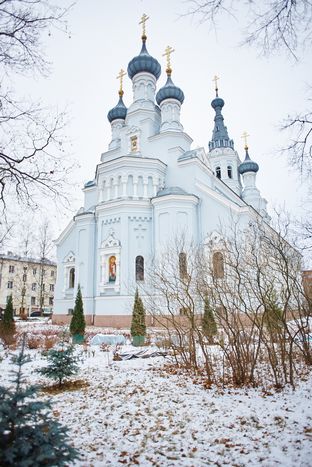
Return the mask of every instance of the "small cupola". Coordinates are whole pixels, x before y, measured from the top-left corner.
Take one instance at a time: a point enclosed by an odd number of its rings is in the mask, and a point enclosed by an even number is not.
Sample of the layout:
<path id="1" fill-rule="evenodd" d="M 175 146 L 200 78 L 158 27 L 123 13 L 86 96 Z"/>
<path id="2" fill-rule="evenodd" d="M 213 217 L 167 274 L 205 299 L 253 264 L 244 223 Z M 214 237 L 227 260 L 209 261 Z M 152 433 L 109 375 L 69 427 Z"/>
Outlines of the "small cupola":
<path id="1" fill-rule="evenodd" d="M 242 137 L 245 138 L 245 144 L 244 148 L 245 152 L 245 158 L 243 162 L 239 165 L 238 170 L 241 175 L 246 174 L 244 173 L 250 172 L 257 173 L 259 169 L 259 165 L 255 162 L 251 160 L 249 155 L 247 141 L 247 133 L 245 132 Z"/>
<path id="2" fill-rule="evenodd" d="M 179 87 L 175 86 L 171 78 L 172 70 L 170 60 L 170 54 L 175 51 L 169 46 L 167 46 L 164 54 L 167 58 L 167 69 L 166 67 L 167 79 L 166 84 L 161 88 L 159 90 L 156 96 L 157 105 L 161 105 L 162 102 L 167 99 L 174 99 L 179 101 L 181 105 L 184 101 L 184 93 Z"/>
<path id="3" fill-rule="evenodd" d="M 118 119 L 125 120 L 127 115 L 127 108 L 124 103 L 123 100 L 123 96 L 124 94 L 122 86 L 122 83 L 123 77 L 127 74 L 121 69 L 118 76 L 117 77 L 120 81 L 120 88 L 118 92 L 119 96 L 119 100 L 116 106 L 114 107 L 108 112 L 107 117 L 110 123 L 114 122 L 113 121 Z"/>

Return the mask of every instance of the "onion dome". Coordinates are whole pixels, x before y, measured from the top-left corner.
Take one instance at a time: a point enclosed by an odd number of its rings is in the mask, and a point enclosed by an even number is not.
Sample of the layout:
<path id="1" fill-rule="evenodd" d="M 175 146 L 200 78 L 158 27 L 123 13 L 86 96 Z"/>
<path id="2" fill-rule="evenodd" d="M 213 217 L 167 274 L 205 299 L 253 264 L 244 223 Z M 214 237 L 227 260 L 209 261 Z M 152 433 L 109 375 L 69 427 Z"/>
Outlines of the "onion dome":
<path id="1" fill-rule="evenodd" d="M 142 37 L 142 48 L 140 54 L 132 59 L 129 63 L 127 69 L 129 78 L 131 79 L 137 74 L 141 72 L 146 72 L 150 73 L 155 76 L 156 79 L 158 79 L 161 73 L 161 67 L 158 61 L 149 54 L 146 47 L 146 37 L 144 34 Z"/>
<path id="2" fill-rule="evenodd" d="M 125 120 L 127 114 L 127 110 L 126 106 L 125 106 L 122 98 L 123 94 L 123 92 L 119 92 L 119 100 L 116 106 L 109 111 L 107 115 L 107 118 L 111 124 L 114 120 L 121 119 Z"/>
<path id="3" fill-rule="evenodd" d="M 182 104 L 184 100 L 184 94 L 182 90 L 179 87 L 175 86 L 171 79 L 171 75 L 169 74 L 168 73 L 167 81 L 165 85 L 157 92 L 156 97 L 157 104 L 160 105 L 163 100 L 168 99 L 175 99 L 179 101 Z"/>
<path id="4" fill-rule="evenodd" d="M 245 174 L 243 173 L 252 172 L 257 173 L 259 169 L 259 167 L 257 163 L 251 160 L 248 151 L 248 146 L 245 146 L 246 156 L 245 155 L 245 160 L 239 165 L 238 170 L 241 175 Z"/>

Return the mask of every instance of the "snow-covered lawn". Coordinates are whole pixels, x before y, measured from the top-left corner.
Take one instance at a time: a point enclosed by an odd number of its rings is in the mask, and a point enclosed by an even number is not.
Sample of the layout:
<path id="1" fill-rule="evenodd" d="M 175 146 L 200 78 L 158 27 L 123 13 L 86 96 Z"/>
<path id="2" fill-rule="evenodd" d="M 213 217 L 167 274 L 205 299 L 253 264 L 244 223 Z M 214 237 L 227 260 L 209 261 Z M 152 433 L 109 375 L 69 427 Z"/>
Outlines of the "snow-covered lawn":
<path id="1" fill-rule="evenodd" d="M 54 416 L 69 427 L 73 444 L 82 451 L 82 460 L 74 465 L 85 466 L 116 466 L 120 465 L 161 466 L 205 466 L 209 465 L 252 466 L 311 466 L 312 440 L 312 412 L 311 377 L 294 391 L 288 388 L 279 393 L 264 394 L 260 389 L 205 389 L 193 383 L 191 378 L 180 375 L 172 375 L 162 369 L 167 360 L 162 357 L 113 362 L 112 356 L 96 347 L 95 355 L 85 356 L 78 378 L 86 380 L 90 385 L 79 390 L 64 392 L 52 395 Z M 45 362 L 38 350 L 29 350 L 32 360 L 24 368 L 29 382 L 48 382 L 33 371 Z M 8 380 L 9 361 L 6 357 L 0 364 L 1 379 L 6 385 Z"/>

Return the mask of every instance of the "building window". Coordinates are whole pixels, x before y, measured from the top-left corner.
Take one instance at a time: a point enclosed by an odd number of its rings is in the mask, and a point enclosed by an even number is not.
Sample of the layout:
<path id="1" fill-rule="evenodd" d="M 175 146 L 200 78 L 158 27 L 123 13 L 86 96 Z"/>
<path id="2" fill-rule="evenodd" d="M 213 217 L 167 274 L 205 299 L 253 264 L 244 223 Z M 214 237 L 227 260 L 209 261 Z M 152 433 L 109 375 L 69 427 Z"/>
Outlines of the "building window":
<path id="1" fill-rule="evenodd" d="M 116 256 L 110 256 L 108 262 L 109 260 L 109 282 L 115 282 L 116 280 Z"/>
<path id="2" fill-rule="evenodd" d="M 50 292 L 54 292 L 54 284 L 50 284 Z"/>
<path id="3" fill-rule="evenodd" d="M 8 281 L 7 288 L 9 289 L 13 289 L 13 281 Z"/>
<path id="4" fill-rule="evenodd" d="M 42 269 L 42 275 L 44 276 L 46 274 L 46 270 L 44 269 Z"/>
<path id="5" fill-rule="evenodd" d="M 49 297 L 49 305 L 53 305 L 53 297 Z"/>
<path id="6" fill-rule="evenodd" d="M 26 282 L 27 280 L 27 275 L 25 274 L 23 274 L 22 280 L 24 281 L 22 282 Z"/>
<path id="7" fill-rule="evenodd" d="M 9 265 L 9 273 L 14 273 L 14 265 Z"/>
<path id="8" fill-rule="evenodd" d="M 54 277 L 55 273 L 55 271 L 53 270 L 51 270 L 51 277 Z"/>
<path id="9" fill-rule="evenodd" d="M 215 252 L 213 255 L 213 276 L 216 278 L 223 278 L 224 276 L 224 261 L 223 256 L 221 252 Z"/>
<path id="10" fill-rule="evenodd" d="M 180 279 L 185 279 L 187 275 L 187 258 L 186 253 L 182 252 L 180 253 L 179 254 L 179 271 Z"/>
<path id="11" fill-rule="evenodd" d="M 27 267 L 23 267 L 24 274 L 25 273 L 27 272 Z"/>
<path id="12" fill-rule="evenodd" d="M 36 283 L 32 283 L 31 289 L 32 291 L 36 291 L 36 288 L 37 284 Z"/>
<path id="13" fill-rule="evenodd" d="M 45 284 L 43 282 L 42 287 L 42 291 L 45 291 Z"/>
<path id="14" fill-rule="evenodd" d="M 137 136 L 133 136 L 130 138 L 131 144 L 131 152 L 136 152 L 138 149 L 138 140 Z"/>
<path id="15" fill-rule="evenodd" d="M 36 297 L 33 297 L 32 295 L 31 300 L 31 305 L 34 306 L 36 305 Z"/>
<path id="16" fill-rule="evenodd" d="M 33 275 L 36 275 L 37 273 L 37 269 L 35 268 L 33 268 Z"/>
<path id="17" fill-rule="evenodd" d="M 73 310 L 74 309 L 70 308 L 69 307 L 67 315 L 68 314 L 69 315 L 73 315 Z"/>
<path id="18" fill-rule="evenodd" d="M 71 268 L 69 272 L 69 289 L 74 288 L 75 282 L 75 268 Z"/>
<path id="19" fill-rule="evenodd" d="M 135 262 L 136 280 L 137 281 L 144 281 L 144 260 L 143 256 L 137 256 Z"/>
<path id="20" fill-rule="evenodd" d="M 232 167 L 231 166 L 227 166 L 227 170 L 228 178 L 232 179 Z"/>
<path id="21" fill-rule="evenodd" d="M 216 167 L 216 177 L 220 179 L 221 179 L 221 168 L 220 167 Z"/>

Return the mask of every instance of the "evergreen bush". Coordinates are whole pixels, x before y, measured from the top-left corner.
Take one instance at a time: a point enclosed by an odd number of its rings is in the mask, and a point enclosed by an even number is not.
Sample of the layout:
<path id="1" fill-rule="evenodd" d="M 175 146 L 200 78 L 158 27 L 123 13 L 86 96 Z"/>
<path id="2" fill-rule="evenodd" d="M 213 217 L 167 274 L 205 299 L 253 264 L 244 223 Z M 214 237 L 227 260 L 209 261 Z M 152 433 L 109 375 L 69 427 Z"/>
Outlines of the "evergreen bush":
<path id="1" fill-rule="evenodd" d="M 145 312 L 144 306 L 142 300 L 139 295 L 138 289 L 136 289 L 134 302 L 132 315 L 131 330 L 131 335 L 132 337 L 137 336 L 144 336 L 146 335 Z"/>
<path id="2" fill-rule="evenodd" d="M 39 401 L 37 394 L 38 388 L 34 386 L 25 386 L 25 380 L 22 374 L 22 366 L 30 360 L 24 354 L 25 338 L 19 356 L 13 357 L 12 362 L 17 366 L 17 370 L 12 371 L 14 388 L 8 388 L 0 386 L 0 465 L 7 467 L 40 467 L 44 465 L 51 466 L 67 466 L 71 462 L 79 458 L 79 452 L 69 444 L 68 429 L 50 416 L 51 401 Z"/>
<path id="3" fill-rule="evenodd" d="M 83 304 L 80 286 L 78 283 L 78 288 L 73 313 L 70 325 L 70 332 L 73 336 L 78 334 L 80 335 L 84 335 L 85 331 L 86 324 L 84 315 L 83 310 Z"/>
<path id="4" fill-rule="evenodd" d="M 61 386 L 67 378 L 74 375 L 78 373 L 79 369 L 78 362 L 79 361 L 78 357 L 74 355 L 74 346 L 69 346 L 66 348 L 62 347 L 61 349 L 52 349 L 48 351 L 45 355 L 48 362 L 48 365 L 45 367 L 37 370 L 37 372 L 58 382 L 59 386 Z"/>
<path id="5" fill-rule="evenodd" d="M 6 305 L 4 312 L 3 318 L 0 322 L 0 337 L 4 342 L 4 343 L 9 345 L 9 344 L 13 343 L 14 339 L 14 335 L 16 331 L 15 323 L 14 321 L 14 317 L 13 302 L 12 295 L 8 295 Z"/>
<path id="6" fill-rule="evenodd" d="M 214 315 L 214 312 L 210 304 L 208 297 L 205 297 L 204 304 L 204 312 L 202 320 L 202 328 L 203 334 L 207 337 L 209 344 L 213 343 L 213 338 L 217 333 L 217 326 Z"/>

